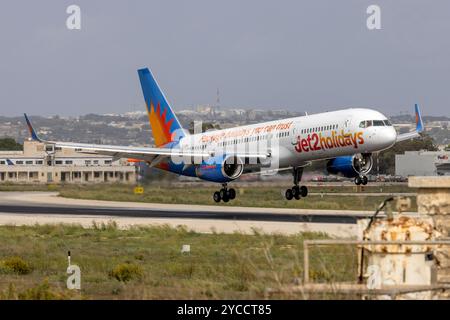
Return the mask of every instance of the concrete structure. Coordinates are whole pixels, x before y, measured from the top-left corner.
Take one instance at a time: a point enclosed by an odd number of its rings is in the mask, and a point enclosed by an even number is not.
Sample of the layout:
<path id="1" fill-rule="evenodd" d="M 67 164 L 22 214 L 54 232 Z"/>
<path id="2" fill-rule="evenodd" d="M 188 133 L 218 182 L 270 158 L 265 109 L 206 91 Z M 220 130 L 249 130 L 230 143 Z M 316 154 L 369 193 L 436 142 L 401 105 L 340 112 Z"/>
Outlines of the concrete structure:
<path id="1" fill-rule="evenodd" d="M 409 180 L 409 187 L 418 189 L 417 202 L 419 214 L 430 216 L 433 220 L 434 228 L 439 234 L 438 239 L 449 239 L 450 235 L 450 177 L 411 177 Z M 447 245 L 447 247 L 438 248 L 434 253 L 437 261 L 437 281 L 443 283 L 450 283 L 450 249 Z M 450 292 L 448 290 L 446 295 L 447 299 L 450 295 Z"/>
<path id="2" fill-rule="evenodd" d="M 358 266 L 366 269 L 367 285 L 368 289 L 376 289 L 387 288 L 395 286 L 430 286 L 434 284 L 435 274 L 435 263 L 429 254 L 434 249 L 429 245 L 404 245 L 386 244 L 382 242 L 406 241 L 405 242 L 423 241 L 427 243 L 433 239 L 435 233 L 430 219 L 415 217 L 410 217 L 400 214 L 393 217 L 389 217 L 375 220 L 373 224 L 364 232 L 364 240 L 369 241 L 379 241 L 384 244 L 374 245 L 368 245 L 364 246 L 367 253 L 367 266 Z M 408 294 L 397 296 L 397 299 L 431 299 L 433 296 L 431 291 L 424 291 L 420 292 L 412 292 Z M 378 297 L 384 299 L 389 297 L 383 296 Z"/>
<path id="3" fill-rule="evenodd" d="M 89 155 L 76 152 L 73 150 L 63 149 L 54 149 L 54 145 L 47 145 L 33 141 L 24 141 L 24 151 L 0 151 L 0 183 L 8 182 L 15 183 L 94 183 L 109 182 L 134 183 L 136 180 L 136 167 L 125 160 L 116 160 L 111 157 L 93 154 Z"/>
<path id="4" fill-rule="evenodd" d="M 405 154 L 397 155 L 395 157 L 395 174 L 399 176 L 427 176 L 450 175 L 450 152 L 446 151 L 438 151 L 434 152 L 428 151 L 406 151 Z"/>

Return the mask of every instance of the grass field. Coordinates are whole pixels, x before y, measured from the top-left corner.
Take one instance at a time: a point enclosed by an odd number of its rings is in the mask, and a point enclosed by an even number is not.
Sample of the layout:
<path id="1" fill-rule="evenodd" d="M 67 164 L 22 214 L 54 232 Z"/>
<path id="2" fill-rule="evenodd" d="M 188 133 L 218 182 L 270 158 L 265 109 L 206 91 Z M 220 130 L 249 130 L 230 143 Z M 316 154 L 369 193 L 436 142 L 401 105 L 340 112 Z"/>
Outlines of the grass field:
<path id="1" fill-rule="evenodd" d="M 151 186 L 145 187 L 144 194 L 139 195 L 133 194 L 133 187 L 124 185 L 94 185 L 90 186 L 66 186 L 60 189 L 60 196 L 65 197 L 83 199 L 125 201 L 159 203 L 196 204 L 201 204 L 227 206 L 238 206 L 261 207 L 318 209 L 343 210 L 374 210 L 388 196 L 369 196 L 361 195 L 356 192 L 352 196 L 332 195 L 334 194 L 322 195 L 315 195 L 311 194 L 305 199 L 287 201 L 284 197 L 284 190 L 280 187 L 241 187 L 237 188 L 237 196 L 235 200 L 225 203 L 216 204 L 212 198 L 212 194 L 219 188 L 211 187 L 198 187 L 194 186 L 184 187 L 159 187 Z M 310 193 L 323 192 L 336 193 L 339 187 L 310 187 Z M 413 197 L 413 206 L 410 210 L 416 210 L 415 197 Z M 371 188 L 366 188 L 363 192 L 376 192 Z M 353 187 L 344 187 L 351 190 L 345 190 L 340 192 L 352 192 Z M 398 190 L 385 192 L 399 192 Z"/>
<path id="2" fill-rule="evenodd" d="M 292 284 L 295 279 L 302 277 L 302 244 L 304 239 L 326 238 L 321 234 L 308 233 L 291 236 L 259 234 L 256 230 L 253 235 L 233 234 L 202 234 L 191 232 L 183 228 L 156 227 L 134 228 L 127 230 L 118 230 L 114 223 L 86 229 L 78 226 L 60 225 L 48 225 L 28 227 L 0 226 L 0 298 L 5 299 L 192 299 L 229 299 L 246 298 L 253 299 L 264 298 L 265 289 Z M 314 281 L 327 282 L 355 280 L 356 268 L 356 250 L 348 247 L 322 247 L 311 252 L 311 277 Z M 67 250 L 72 252 L 72 263 L 81 267 L 81 291 L 73 291 L 66 289 Z M 191 245 L 191 253 L 180 253 L 183 244 Z M 303 298 L 287 293 L 273 298 Z"/>

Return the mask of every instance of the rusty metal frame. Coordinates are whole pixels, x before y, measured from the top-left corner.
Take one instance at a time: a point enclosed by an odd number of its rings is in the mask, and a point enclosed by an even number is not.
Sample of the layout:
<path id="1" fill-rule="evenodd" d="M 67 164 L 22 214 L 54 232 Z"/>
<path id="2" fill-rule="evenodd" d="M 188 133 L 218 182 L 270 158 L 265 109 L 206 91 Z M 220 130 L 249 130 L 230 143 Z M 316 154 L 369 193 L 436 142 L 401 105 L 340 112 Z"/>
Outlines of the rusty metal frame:
<path id="1" fill-rule="evenodd" d="M 450 238 L 445 238 L 440 240 L 420 241 L 372 241 L 350 240 L 340 240 L 336 239 L 332 240 L 304 240 L 303 242 L 304 272 L 303 283 L 308 285 L 309 281 L 309 246 L 316 245 L 314 246 L 325 245 L 426 245 L 437 246 L 441 245 L 446 246 L 450 246 Z"/>

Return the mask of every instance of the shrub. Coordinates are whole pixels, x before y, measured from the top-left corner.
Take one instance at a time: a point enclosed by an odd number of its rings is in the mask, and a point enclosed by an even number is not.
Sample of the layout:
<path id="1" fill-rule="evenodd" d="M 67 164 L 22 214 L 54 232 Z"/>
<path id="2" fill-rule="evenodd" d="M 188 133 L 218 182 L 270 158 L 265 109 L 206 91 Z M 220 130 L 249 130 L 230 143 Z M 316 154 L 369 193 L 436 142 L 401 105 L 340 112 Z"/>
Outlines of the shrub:
<path id="1" fill-rule="evenodd" d="M 98 223 L 94 220 L 93 222 L 92 220 L 92 228 L 97 231 L 116 231 L 118 230 L 118 226 L 116 221 L 112 220 L 110 220 L 105 224 L 104 222 Z"/>
<path id="2" fill-rule="evenodd" d="M 59 300 L 68 299 L 71 297 L 63 293 L 55 291 L 51 289 L 47 278 L 43 282 L 18 294 L 18 299 L 23 300 Z"/>
<path id="3" fill-rule="evenodd" d="M 58 185 L 52 184 L 48 184 L 47 187 L 48 191 L 58 191 L 59 187 Z"/>
<path id="4" fill-rule="evenodd" d="M 20 257 L 16 256 L 12 256 L 14 257 L 9 257 L 1 261 L 0 262 L 0 270 L 1 270 L 7 273 L 15 273 L 21 275 L 29 274 L 32 270 L 32 269 L 29 263 Z"/>
<path id="5" fill-rule="evenodd" d="M 130 263 L 123 263 L 118 265 L 112 270 L 109 272 L 110 277 L 117 279 L 119 281 L 126 282 L 131 280 L 138 279 L 142 278 L 143 274 L 143 272 L 142 268 L 138 265 Z"/>

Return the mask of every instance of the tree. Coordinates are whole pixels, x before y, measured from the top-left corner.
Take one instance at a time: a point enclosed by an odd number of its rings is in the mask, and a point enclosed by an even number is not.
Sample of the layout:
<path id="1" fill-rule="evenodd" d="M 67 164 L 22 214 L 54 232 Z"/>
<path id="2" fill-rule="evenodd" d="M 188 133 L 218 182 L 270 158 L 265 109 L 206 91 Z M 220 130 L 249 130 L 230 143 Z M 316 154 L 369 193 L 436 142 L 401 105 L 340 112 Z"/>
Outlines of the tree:
<path id="1" fill-rule="evenodd" d="M 395 172 L 395 154 L 402 154 L 406 151 L 418 151 L 422 150 L 433 151 L 437 151 L 438 149 L 434 143 L 433 139 L 429 135 L 424 134 L 419 138 L 400 142 L 396 144 L 391 148 L 386 150 L 379 153 L 378 160 L 380 173 L 385 174 L 389 174 L 393 175 Z"/>
<path id="2" fill-rule="evenodd" d="M 0 140 L 0 151 L 21 151 L 23 150 L 23 146 L 15 141 L 14 139 L 10 138 L 3 138 L 1 139 Z"/>

